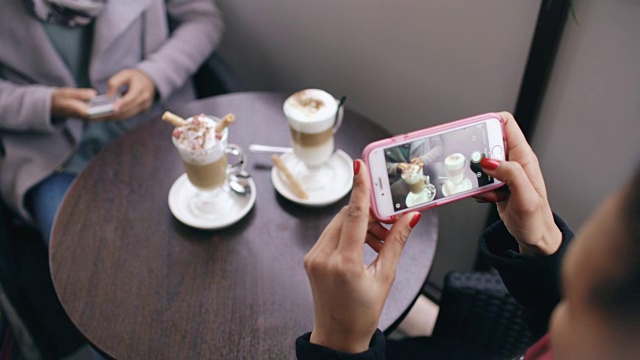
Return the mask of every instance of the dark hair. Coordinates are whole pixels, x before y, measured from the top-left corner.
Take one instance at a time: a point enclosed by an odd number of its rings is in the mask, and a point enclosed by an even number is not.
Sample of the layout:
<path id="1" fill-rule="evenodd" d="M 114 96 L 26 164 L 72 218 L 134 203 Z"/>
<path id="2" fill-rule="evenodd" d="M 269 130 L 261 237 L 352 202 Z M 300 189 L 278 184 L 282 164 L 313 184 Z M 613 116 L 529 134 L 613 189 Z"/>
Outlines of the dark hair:
<path id="1" fill-rule="evenodd" d="M 602 282 L 596 291 L 595 297 L 596 303 L 605 313 L 613 318 L 619 324 L 631 326 L 636 334 L 640 331 L 640 166 L 638 166 L 634 178 L 628 185 L 623 207 L 624 215 L 622 221 L 623 231 L 625 235 L 619 252 L 620 256 L 620 261 L 624 269 L 623 274 L 614 276 Z"/>

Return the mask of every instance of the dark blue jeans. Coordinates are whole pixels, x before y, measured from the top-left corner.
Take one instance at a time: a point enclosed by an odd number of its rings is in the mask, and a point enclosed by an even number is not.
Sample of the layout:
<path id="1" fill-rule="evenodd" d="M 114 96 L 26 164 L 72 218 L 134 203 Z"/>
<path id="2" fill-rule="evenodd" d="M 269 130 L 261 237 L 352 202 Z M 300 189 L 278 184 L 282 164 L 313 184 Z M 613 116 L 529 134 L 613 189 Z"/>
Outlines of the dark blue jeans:
<path id="1" fill-rule="evenodd" d="M 67 190 L 75 178 L 75 174 L 67 173 L 55 173 L 46 178 L 29 190 L 25 199 L 26 208 L 30 211 L 48 247 L 50 240 L 50 235 L 57 210 Z"/>

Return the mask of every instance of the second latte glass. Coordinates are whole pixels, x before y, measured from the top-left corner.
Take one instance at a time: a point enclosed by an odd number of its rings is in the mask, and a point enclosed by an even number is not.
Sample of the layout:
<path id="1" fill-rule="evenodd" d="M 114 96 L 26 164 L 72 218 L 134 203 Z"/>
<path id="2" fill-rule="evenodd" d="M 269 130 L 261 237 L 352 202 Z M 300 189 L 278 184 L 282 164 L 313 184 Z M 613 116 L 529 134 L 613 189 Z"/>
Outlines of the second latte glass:
<path id="1" fill-rule="evenodd" d="M 339 101 L 325 91 L 318 89 L 306 89 L 293 94 L 284 102 L 283 109 L 289 125 L 294 153 L 299 162 L 291 171 L 306 189 L 312 190 L 325 186 L 331 179 L 333 175 L 332 169 L 325 165 L 334 153 L 334 135 L 342 123 L 344 108 L 339 105 Z"/>

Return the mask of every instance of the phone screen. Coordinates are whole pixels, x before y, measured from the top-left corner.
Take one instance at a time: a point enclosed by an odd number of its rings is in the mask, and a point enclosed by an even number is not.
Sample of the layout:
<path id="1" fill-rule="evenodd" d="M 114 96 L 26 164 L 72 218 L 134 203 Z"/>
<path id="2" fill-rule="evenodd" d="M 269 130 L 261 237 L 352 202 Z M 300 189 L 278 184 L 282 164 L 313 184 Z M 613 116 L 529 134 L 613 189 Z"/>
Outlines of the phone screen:
<path id="1" fill-rule="evenodd" d="M 491 152 L 487 123 L 484 122 L 417 139 L 400 145 L 383 148 L 390 188 L 391 197 L 387 197 L 387 201 L 392 201 L 394 211 L 420 206 L 438 199 L 470 191 L 479 187 L 494 184 L 494 179 L 483 172 L 479 162 Z"/>

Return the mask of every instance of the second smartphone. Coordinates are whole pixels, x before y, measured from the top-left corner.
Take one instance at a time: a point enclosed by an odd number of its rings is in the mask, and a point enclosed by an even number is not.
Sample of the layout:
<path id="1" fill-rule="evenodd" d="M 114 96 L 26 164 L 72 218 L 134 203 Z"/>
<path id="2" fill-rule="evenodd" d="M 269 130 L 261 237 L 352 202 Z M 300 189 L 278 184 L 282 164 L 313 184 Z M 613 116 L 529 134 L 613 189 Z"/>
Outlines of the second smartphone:
<path id="1" fill-rule="evenodd" d="M 363 159 L 369 168 L 371 176 L 372 191 L 371 196 L 373 213 L 380 221 L 389 221 L 396 216 L 409 211 L 421 211 L 450 202 L 501 187 L 503 183 L 487 175 L 480 167 L 480 161 L 486 157 L 501 160 L 506 160 L 506 147 L 504 131 L 504 121 L 498 114 L 488 113 L 370 143 L 364 150 Z"/>

